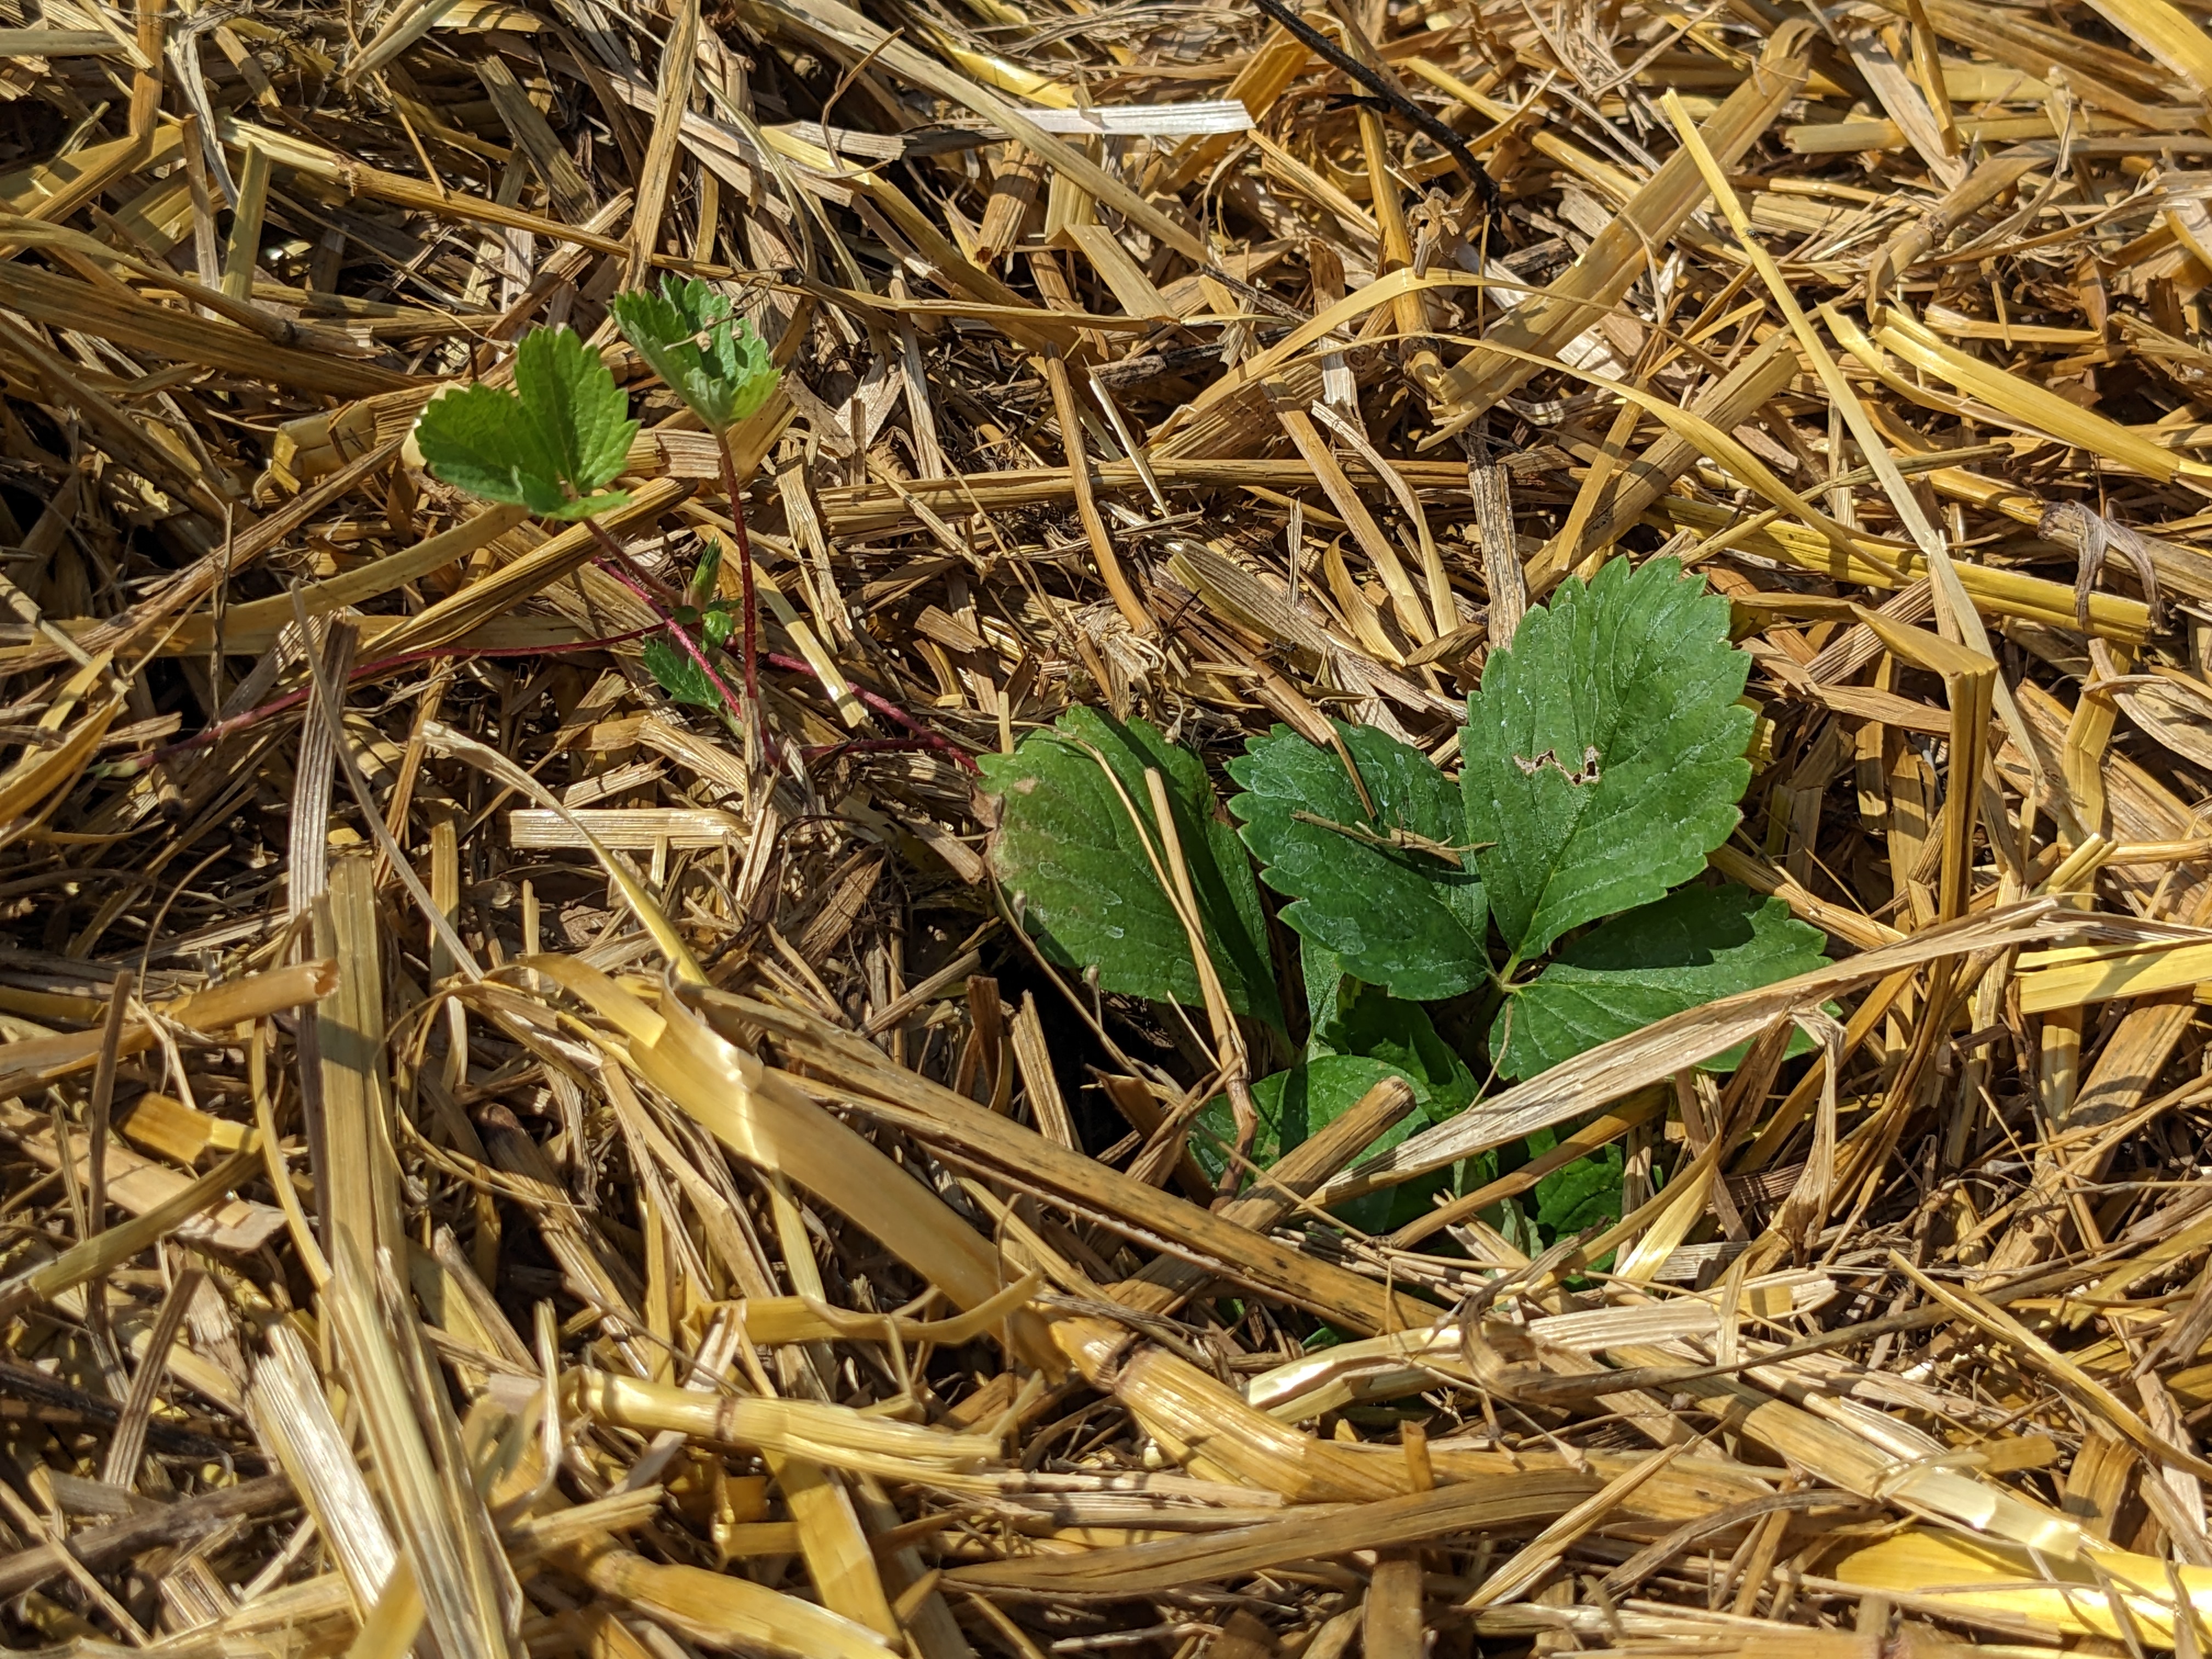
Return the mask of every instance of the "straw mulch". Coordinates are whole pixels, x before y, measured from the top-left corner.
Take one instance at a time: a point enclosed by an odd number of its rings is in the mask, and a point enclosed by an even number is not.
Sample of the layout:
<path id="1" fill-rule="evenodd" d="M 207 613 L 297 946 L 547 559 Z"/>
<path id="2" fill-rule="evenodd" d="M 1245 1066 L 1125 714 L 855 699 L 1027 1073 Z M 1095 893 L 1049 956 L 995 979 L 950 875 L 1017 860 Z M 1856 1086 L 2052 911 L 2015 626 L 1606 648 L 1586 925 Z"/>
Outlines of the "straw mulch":
<path id="1" fill-rule="evenodd" d="M 1864 0 L 1835 8 L 1492 0 L 1266 8 L 813 0 L 435 0 L 343 8 L 9 0 L 0 20 L 0 1033 L 1 1590 L 9 1644 L 223 1655 L 1152 1655 L 1923 1653 L 1959 1644 L 2203 1655 L 2212 1597 L 2200 1425 L 2212 1403 L 2212 1189 L 2203 1169 L 2212 755 L 2212 47 L 2192 0 Z M 1733 600 L 1760 717 L 1742 829 L 1712 861 L 1826 932 L 1836 969 L 1809 1000 L 1717 1005 L 1689 1028 L 1769 1040 L 1717 1079 L 1686 1067 L 1680 1024 L 1611 1044 L 1486 1104 L 1569 1136 L 1559 1149 L 1388 1237 L 1332 1221 L 1395 1088 L 1226 1195 L 1183 1152 L 1211 1064 L 1179 1024 L 1049 969 L 994 885 L 974 762 L 1079 702 L 1152 719 L 1218 763 L 1255 731 L 1364 720 L 1449 759 L 1483 656 L 1567 574 L 1666 548 Z M 658 691 L 639 654 L 657 625 L 584 534 L 466 499 L 416 465 L 406 434 L 434 387 L 501 373 L 522 331 L 563 321 L 600 346 L 644 422 L 614 528 L 647 573 L 679 586 L 728 513 L 714 444 L 605 323 L 608 297 L 664 270 L 726 283 L 787 372 L 736 443 L 762 593 L 768 752 Z M 1626 1220 L 1528 1258 L 1500 1222 L 1552 1167 L 1619 1146 Z M 1831 1048 L 1785 1059 L 1779 1036 L 1828 1003 Z"/>

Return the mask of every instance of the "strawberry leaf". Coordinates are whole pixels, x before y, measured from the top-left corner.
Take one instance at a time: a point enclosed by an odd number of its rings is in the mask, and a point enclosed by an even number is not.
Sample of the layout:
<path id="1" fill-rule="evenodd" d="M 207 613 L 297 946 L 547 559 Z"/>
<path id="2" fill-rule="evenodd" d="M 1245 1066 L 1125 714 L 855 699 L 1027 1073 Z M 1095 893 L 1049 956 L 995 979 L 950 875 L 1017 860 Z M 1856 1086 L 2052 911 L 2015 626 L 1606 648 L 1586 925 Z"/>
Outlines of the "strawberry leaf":
<path id="1" fill-rule="evenodd" d="M 1613 559 L 1588 588 L 1573 578 L 1562 584 L 1548 606 L 1530 611 L 1511 647 L 1489 658 L 1462 740 L 1467 838 L 1492 845 L 1475 856 L 1492 915 L 1516 961 L 1534 960 L 1571 928 L 1656 901 L 1704 868 L 1705 855 L 1734 830 L 1750 769 L 1744 757 L 1754 716 L 1739 705 L 1751 659 L 1729 643 L 1729 605 L 1668 558 L 1631 570 L 1627 559 Z"/>
<path id="2" fill-rule="evenodd" d="M 515 388 L 525 415 L 538 428 L 542 441 L 559 456 L 564 478 L 580 496 L 598 491 L 620 475 L 639 424 L 628 417 L 628 402 L 602 359 L 568 329 L 537 330 L 521 342 L 514 365 Z"/>
<path id="3" fill-rule="evenodd" d="M 1451 1115 L 1449 1109 L 1429 1092 L 1423 1075 L 1387 1058 L 1325 1053 L 1252 1084 L 1251 1094 L 1261 1123 L 1250 1155 L 1255 1164 L 1270 1164 L 1349 1110 L 1376 1084 L 1392 1076 L 1404 1079 L 1414 1091 L 1416 1109 L 1364 1149 L 1363 1157 L 1378 1153 Z M 1376 1233 L 1401 1224 L 1425 1212 L 1449 1176 L 1442 1171 L 1431 1177 L 1350 1200 L 1331 1212 L 1363 1232 Z M 1200 1113 L 1189 1145 L 1200 1167 L 1217 1179 L 1227 1162 L 1221 1149 L 1235 1146 L 1235 1121 L 1225 1100 L 1217 1098 Z"/>
<path id="4" fill-rule="evenodd" d="M 681 282 L 664 276 L 659 291 L 634 290 L 616 295 L 609 308 L 624 337 L 668 386 L 711 428 L 722 431 L 763 407 L 781 378 L 766 346 L 744 319 L 734 318 L 730 299 L 699 278 Z"/>
<path id="5" fill-rule="evenodd" d="M 1163 846 L 1143 774 L 1150 768 L 1161 773 L 1203 927 L 1208 954 L 1231 1010 L 1283 1027 L 1264 919 L 1249 860 L 1233 831 L 1216 816 L 1213 793 L 1200 759 L 1141 720 L 1122 725 L 1081 705 L 1062 714 L 1054 729 L 1027 736 L 1012 755 L 980 757 L 985 789 L 1001 801 L 1001 817 L 990 855 L 998 878 L 1021 906 L 1026 925 L 1048 957 L 1079 971 L 1096 969 L 1105 990 L 1200 1006 L 1204 1000 L 1186 931 L 1157 877 L 1145 843 Z"/>
<path id="6" fill-rule="evenodd" d="M 479 384 L 452 391 L 428 404 L 417 419 L 413 435 L 429 470 L 443 481 L 485 500 L 522 506 L 542 514 L 558 514 L 570 499 L 561 486 L 558 458 L 541 446 L 534 426 L 522 420 L 518 402 L 510 392 Z"/>
<path id="7" fill-rule="evenodd" d="M 1411 1079 L 1424 1107 L 1439 1119 L 1473 1103 L 1480 1088 L 1477 1079 L 1459 1054 L 1438 1034 L 1425 1007 L 1393 996 L 1377 987 L 1348 980 L 1344 985 L 1334 1010 L 1312 1030 L 1312 1051 L 1358 1055 L 1386 1062 Z"/>
<path id="8" fill-rule="evenodd" d="M 678 702 L 713 709 L 723 708 L 723 700 L 697 662 L 680 647 L 664 638 L 653 638 L 645 642 L 641 653 L 643 664 L 664 692 Z"/>
<path id="9" fill-rule="evenodd" d="M 1564 949 L 1536 979 L 1519 988 L 1496 1017 L 1490 1042 L 1502 1075 L 1513 1079 L 1531 1078 L 1588 1049 L 1705 1002 L 1778 981 L 1824 966 L 1824 937 L 1818 930 L 1793 919 L 1781 899 L 1761 899 L 1740 885 L 1689 886 L 1596 927 Z"/>
<path id="10" fill-rule="evenodd" d="M 1619 1219 L 1625 1158 L 1618 1142 L 1590 1156 L 1573 1161 L 1540 1179 L 1534 1188 L 1535 1215 L 1545 1243 Z M 1527 1149 L 1535 1156 L 1549 1151 L 1558 1143 L 1554 1133 L 1545 1129 L 1529 1136 Z"/>
<path id="11" fill-rule="evenodd" d="M 488 501 L 519 505 L 543 516 L 562 520 L 583 519 L 628 501 L 621 492 L 600 492 L 622 471 L 638 424 L 627 416 L 627 400 L 603 362 L 570 330 L 538 330 L 524 340 L 515 356 L 514 391 L 476 384 L 433 399 L 418 416 L 413 436 L 427 467 L 441 479 Z"/>
<path id="12" fill-rule="evenodd" d="M 1424 754 L 1371 727 L 1339 727 L 1374 810 L 1372 819 L 1340 757 L 1278 726 L 1268 737 L 1255 738 L 1227 769 L 1245 791 L 1230 802 L 1268 885 L 1294 900 L 1280 915 L 1309 944 L 1337 954 L 1344 972 L 1411 1000 L 1448 998 L 1474 988 L 1486 978 L 1484 890 L 1479 878 L 1426 844 L 1464 860 L 1465 825 L 1458 792 Z"/>

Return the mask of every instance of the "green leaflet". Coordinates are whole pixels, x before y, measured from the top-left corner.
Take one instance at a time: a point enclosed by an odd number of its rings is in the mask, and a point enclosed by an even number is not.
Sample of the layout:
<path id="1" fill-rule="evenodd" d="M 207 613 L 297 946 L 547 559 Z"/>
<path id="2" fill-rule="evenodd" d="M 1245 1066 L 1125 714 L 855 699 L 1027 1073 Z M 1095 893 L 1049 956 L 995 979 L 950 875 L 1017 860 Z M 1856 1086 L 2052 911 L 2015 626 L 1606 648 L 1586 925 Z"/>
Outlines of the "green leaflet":
<path id="1" fill-rule="evenodd" d="M 1360 1153 L 1362 1158 L 1389 1149 L 1413 1133 L 1450 1115 L 1427 1094 L 1422 1077 L 1379 1057 L 1325 1053 L 1252 1085 L 1252 1097 L 1261 1123 L 1250 1155 L 1255 1164 L 1267 1166 L 1351 1109 L 1376 1084 L 1393 1075 L 1405 1079 L 1414 1089 L 1416 1108 Z M 1431 1197 L 1449 1178 L 1448 1170 L 1403 1186 L 1351 1200 L 1331 1212 L 1364 1233 L 1386 1232 L 1427 1209 Z M 1226 1161 L 1222 1151 L 1236 1142 L 1233 1116 L 1224 1099 L 1215 1099 L 1200 1115 L 1189 1144 L 1201 1167 L 1217 1178 Z"/>
<path id="2" fill-rule="evenodd" d="M 1462 1059 L 1439 1036 L 1426 1010 L 1419 1004 L 1401 1000 L 1374 986 L 1347 979 L 1329 1016 L 1314 1025 L 1309 1054 L 1352 1054 L 1384 1061 L 1413 1082 L 1424 1107 L 1435 1117 L 1447 1116 L 1472 1103 L 1479 1091 L 1478 1080 Z"/>
<path id="3" fill-rule="evenodd" d="M 780 377 L 767 348 L 744 319 L 734 318 L 730 299 L 698 277 L 680 282 L 664 276 L 659 292 L 633 290 L 614 296 L 608 307 L 624 337 L 653 370 L 710 428 L 720 431 L 758 410 L 773 392 Z"/>
<path id="4" fill-rule="evenodd" d="M 581 520 L 628 501 L 620 492 L 599 493 L 622 472 L 638 423 L 628 417 L 626 398 L 598 355 L 566 328 L 536 331 L 524 339 L 515 356 L 513 392 L 477 383 L 435 398 L 418 416 L 413 434 L 426 465 L 441 479 L 488 501 L 521 506 L 539 515 L 561 520 Z"/>
<path id="5" fill-rule="evenodd" d="M 1492 1029 L 1491 1048 L 1502 1075 L 1514 1079 L 1531 1078 L 1591 1048 L 1687 1009 L 1823 966 L 1823 935 L 1791 917 L 1781 899 L 1760 899 L 1740 885 L 1719 886 L 1692 885 L 1597 927 L 1561 951 L 1537 978 L 1521 986 L 1501 1009 Z"/>
<path id="6" fill-rule="evenodd" d="M 1571 928 L 1653 902 L 1704 868 L 1705 855 L 1733 830 L 1750 770 L 1744 754 L 1754 716 L 1739 705 L 1750 659 L 1728 642 L 1729 605 L 1663 558 L 1632 571 L 1626 559 L 1611 560 L 1588 589 L 1574 578 L 1562 584 L 1547 607 L 1529 611 L 1510 649 L 1490 656 L 1462 739 L 1467 838 L 1493 844 L 1475 855 L 1492 914 L 1515 960 L 1534 960 Z"/>
<path id="7" fill-rule="evenodd" d="M 1304 940 L 1299 952 L 1300 972 L 1310 1033 L 1318 1034 L 1328 1022 L 1334 1019 L 1342 998 L 1359 982 L 1345 975 L 1340 961 L 1332 952 L 1310 940 Z M 1309 1051 L 1316 1048 L 1316 1039 L 1310 1038 Z"/>
<path id="8" fill-rule="evenodd" d="M 1264 1166 L 1350 1109 L 1378 1080 L 1395 1074 L 1413 1088 L 1417 1109 L 1358 1154 L 1353 1162 L 1394 1146 L 1414 1131 L 1443 1120 L 1472 1103 L 1480 1087 L 1472 1072 L 1436 1031 L 1425 1008 L 1338 973 L 1333 985 L 1309 984 L 1309 996 L 1317 1007 L 1305 1063 L 1253 1084 L 1253 1097 L 1262 1121 L 1252 1157 Z M 1449 1173 L 1439 1171 L 1401 1188 L 1349 1202 L 1332 1212 L 1364 1232 L 1386 1231 L 1420 1214 Z M 1216 1099 L 1201 1113 L 1190 1143 L 1202 1166 L 1218 1177 L 1224 1160 L 1216 1146 L 1234 1146 L 1235 1121 L 1225 1099 Z M 1308 947 L 1308 972 L 1329 978 L 1328 953 Z"/>
<path id="9" fill-rule="evenodd" d="M 1315 1026 L 1310 1044 L 1310 1066 L 1330 1054 L 1353 1056 L 1395 1072 L 1413 1085 L 1416 1110 L 1364 1149 L 1353 1162 L 1388 1149 L 1416 1131 L 1448 1118 L 1474 1103 L 1480 1083 L 1462 1058 L 1439 1036 L 1425 1006 L 1389 995 L 1381 988 L 1346 978 L 1332 1015 Z M 1452 1171 L 1447 1167 L 1391 1189 L 1349 1201 L 1331 1212 L 1351 1225 L 1370 1234 L 1389 1231 L 1425 1212 L 1435 1194 L 1449 1183 Z M 1335 1109 L 1346 1109 L 1358 1099 L 1357 1093 Z"/>
<path id="10" fill-rule="evenodd" d="M 1539 1180 L 1533 1190 L 1536 1223 L 1546 1231 L 1539 1237 L 1542 1243 L 1619 1219 L 1625 1158 L 1618 1142 L 1567 1164 Z M 1547 1129 L 1529 1137 L 1527 1145 L 1532 1156 L 1549 1151 L 1558 1143 L 1555 1133 Z"/>
<path id="11" fill-rule="evenodd" d="M 1425 755 L 1373 728 L 1338 726 L 1374 806 L 1372 821 L 1340 758 L 1279 726 L 1227 768 L 1243 791 L 1229 803 L 1269 885 L 1295 900 L 1280 915 L 1308 943 L 1336 954 L 1345 973 L 1413 1000 L 1445 999 L 1474 988 L 1488 977 L 1483 885 L 1478 878 L 1417 845 L 1393 845 L 1391 831 L 1409 832 L 1438 847 L 1459 849 L 1466 841 L 1459 793 Z"/>
<path id="12" fill-rule="evenodd" d="M 1026 737 L 1012 756 L 980 757 L 985 788 L 1003 803 L 990 856 L 1000 882 L 1023 904 L 1025 924 L 1049 957 L 1079 970 L 1096 968 L 1102 988 L 1119 993 L 1201 1006 L 1204 1000 L 1186 931 L 1156 877 L 1143 842 L 1161 846 L 1143 774 L 1148 767 L 1161 774 L 1198 905 L 1210 957 L 1231 1010 L 1284 1028 L 1256 884 L 1237 835 L 1214 814 L 1214 798 L 1200 759 L 1141 720 L 1121 725 L 1079 706 L 1062 715 L 1054 731 Z M 1143 837 L 1129 815 L 1133 805 L 1143 820 Z"/>
<path id="13" fill-rule="evenodd" d="M 644 665 L 664 692 L 678 702 L 713 709 L 723 709 L 726 705 L 706 674 L 691 655 L 665 638 L 656 637 L 645 641 L 641 653 Z"/>
<path id="14" fill-rule="evenodd" d="M 413 435 L 428 468 L 441 480 L 483 499 L 518 505 L 550 516 L 562 513 L 571 499 L 562 487 L 557 457 L 540 445 L 534 425 L 523 420 L 513 393 L 479 384 L 450 392 L 427 404 L 417 419 Z"/>
<path id="15" fill-rule="evenodd" d="M 718 648 L 728 640 L 737 623 L 737 607 L 713 595 L 720 562 L 720 543 L 709 540 L 686 588 L 687 603 L 677 609 L 672 618 L 677 627 L 697 631 L 695 642 Z M 644 665 L 663 691 L 678 702 L 726 712 L 725 700 L 691 653 L 667 636 L 656 636 L 644 643 L 641 653 Z"/>

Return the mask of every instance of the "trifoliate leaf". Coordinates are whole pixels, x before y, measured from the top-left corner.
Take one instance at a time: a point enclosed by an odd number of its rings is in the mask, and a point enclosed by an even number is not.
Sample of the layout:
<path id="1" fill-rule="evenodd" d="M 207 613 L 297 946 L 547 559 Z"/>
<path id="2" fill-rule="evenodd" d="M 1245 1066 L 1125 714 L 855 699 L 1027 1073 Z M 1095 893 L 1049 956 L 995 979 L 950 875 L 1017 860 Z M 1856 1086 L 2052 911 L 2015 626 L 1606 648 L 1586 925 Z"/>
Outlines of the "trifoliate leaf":
<path id="1" fill-rule="evenodd" d="M 1212 964 L 1231 1010 L 1283 1027 L 1262 910 L 1249 862 L 1234 832 L 1215 816 L 1213 795 L 1200 759 L 1141 720 L 1121 725 L 1085 707 L 1063 714 L 1054 731 L 1026 737 L 1012 755 L 981 757 L 985 788 L 1003 802 L 991 858 L 1000 881 L 1023 902 L 1025 922 L 1048 957 L 1079 971 L 1095 967 L 1103 989 L 1200 1006 L 1204 1000 L 1186 931 L 1153 871 L 1144 842 L 1164 852 L 1143 774 L 1150 767 L 1162 775 Z M 1141 838 L 1130 806 L 1142 819 Z"/>
<path id="2" fill-rule="evenodd" d="M 1491 1046 L 1501 1074 L 1516 1079 L 1533 1077 L 1595 1046 L 1715 999 L 1759 988 L 1823 966 L 1823 934 L 1793 919 L 1781 899 L 1761 899 L 1740 885 L 1690 886 L 1596 927 L 1568 946 L 1534 980 L 1509 997 L 1492 1026 Z"/>
<path id="3" fill-rule="evenodd" d="M 1493 916 L 1516 958 L 1533 961 L 1569 929 L 1656 900 L 1704 868 L 1705 854 L 1733 830 L 1750 770 L 1744 756 L 1754 716 L 1738 704 L 1751 659 L 1729 644 L 1729 605 L 1669 560 L 1655 560 L 1632 572 L 1626 559 L 1613 559 L 1587 589 L 1574 578 L 1563 583 L 1548 606 L 1529 611 L 1510 648 L 1490 656 L 1462 740 L 1468 837 L 1493 845 L 1474 856 Z"/>
<path id="4" fill-rule="evenodd" d="M 638 424 L 627 417 L 627 400 L 603 362 L 570 330 L 538 330 L 524 339 L 515 356 L 514 392 L 478 384 L 434 398 L 417 417 L 413 437 L 426 465 L 441 479 L 489 501 L 522 506 L 542 516 L 566 520 L 582 519 L 627 501 L 620 492 L 599 493 L 622 471 Z"/>
<path id="5" fill-rule="evenodd" d="M 1483 884 L 1462 863 L 1467 859 L 1463 810 L 1456 791 L 1425 755 L 1371 727 L 1339 726 L 1374 809 L 1372 820 L 1340 756 L 1281 727 L 1252 742 L 1227 770 L 1244 791 L 1230 802 L 1268 885 L 1295 900 L 1280 915 L 1307 941 L 1336 954 L 1345 973 L 1412 1000 L 1446 999 L 1479 986 L 1487 975 Z"/>
<path id="6" fill-rule="evenodd" d="M 635 290 L 614 296 L 608 307 L 625 339 L 710 428 L 721 431 L 764 406 L 780 378 L 768 349 L 743 319 L 734 319 L 730 299 L 699 278 L 680 282 L 664 276 L 659 291 Z"/>
<path id="7" fill-rule="evenodd" d="M 696 661 L 681 647 L 663 638 L 653 638 L 643 645 L 641 654 L 645 666 L 665 693 L 680 703 L 714 709 L 724 708 L 723 700 Z"/>

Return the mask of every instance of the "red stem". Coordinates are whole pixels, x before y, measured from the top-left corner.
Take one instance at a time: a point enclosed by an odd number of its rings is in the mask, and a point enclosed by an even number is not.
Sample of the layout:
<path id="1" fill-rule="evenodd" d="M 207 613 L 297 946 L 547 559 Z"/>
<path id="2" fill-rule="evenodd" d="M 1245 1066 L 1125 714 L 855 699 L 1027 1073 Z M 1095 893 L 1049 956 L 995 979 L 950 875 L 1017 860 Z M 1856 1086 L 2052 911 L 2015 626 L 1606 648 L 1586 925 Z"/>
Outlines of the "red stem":
<path id="1" fill-rule="evenodd" d="M 413 663 L 453 656 L 511 658 L 600 649 L 665 629 L 673 635 L 733 712 L 739 706 L 734 695 L 684 629 L 663 611 L 660 602 L 642 585 L 653 578 L 641 569 L 631 575 L 635 562 L 596 520 L 586 520 L 594 536 L 611 557 L 596 562 L 653 612 L 657 621 L 648 627 L 584 641 L 514 647 L 474 647 L 459 645 L 427 647 L 356 665 L 349 681 Z M 929 727 L 881 695 L 854 684 L 850 688 L 867 708 L 911 734 L 908 739 L 861 739 L 806 750 L 810 761 L 842 753 L 889 752 L 921 748 L 945 753 L 972 774 L 979 769 L 971 756 L 948 738 Z M 814 666 L 798 658 L 757 651 L 754 628 L 756 611 L 750 547 L 734 489 L 734 470 L 724 443 L 725 486 L 729 489 L 743 575 L 746 708 L 757 709 L 757 662 L 811 677 Z M 243 714 L 222 720 L 185 739 L 151 751 L 146 759 L 158 763 L 218 741 L 305 702 L 312 690 L 303 687 Z"/>
<path id="2" fill-rule="evenodd" d="M 722 478 L 735 535 L 741 584 L 741 660 L 748 709 L 757 709 L 757 600 L 755 574 L 734 459 L 726 431 L 717 427 L 715 434 Z"/>
<path id="3" fill-rule="evenodd" d="M 945 746 L 945 740 L 931 733 L 920 737 L 852 740 L 805 748 L 800 753 L 810 764 L 822 760 L 852 754 L 927 751 L 935 751 Z M 975 769 L 965 754 L 955 749 L 951 752 L 972 770 Z"/>
<path id="4" fill-rule="evenodd" d="M 740 707 L 735 696 L 692 640 L 687 631 L 662 611 L 658 599 L 621 567 L 632 562 L 626 553 L 595 520 L 587 520 L 596 538 L 606 549 L 615 562 L 600 562 L 600 568 L 627 588 L 658 617 L 703 673 L 733 715 Z"/>
<path id="5" fill-rule="evenodd" d="M 924 745 L 951 754 L 971 772 L 978 770 L 972 757 L 951 740 L 928 727 L 885 697 L 854 684 L 850 688 L 866 707 L 913 734 Z M 764 660 L 771 666 L 811 675 L 815 672 L 811 665 L 800 659 L 771 653 L 763 653 Z"/>
<path id="6" fill-rule="evenodd" d="M 658 630 L 649 627 L 599 638 L 518 647 L 477 647 L 459 645 L 425 647 L 356 665 L 348 677 L 349 682 L 412 663 L 454 656 L 515 658 L 602 649 Z M 302 687 L 252 709 L 215 723 L 192 736 L 151 751 L 146 759 L 159 762 L 211 744 L 302 703 L 312 695 L 312 687 Z"/>

